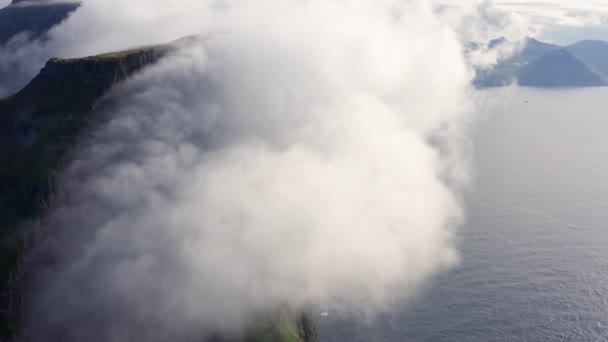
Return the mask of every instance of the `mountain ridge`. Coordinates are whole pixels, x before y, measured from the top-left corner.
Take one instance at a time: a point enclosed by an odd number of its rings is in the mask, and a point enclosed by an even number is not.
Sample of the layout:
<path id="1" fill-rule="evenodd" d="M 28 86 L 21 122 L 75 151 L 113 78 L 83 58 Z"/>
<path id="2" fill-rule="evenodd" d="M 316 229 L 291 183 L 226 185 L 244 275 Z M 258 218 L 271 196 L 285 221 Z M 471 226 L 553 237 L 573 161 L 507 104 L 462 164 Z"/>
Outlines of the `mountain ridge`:
<path id="1" fill-rule="evenodd" d="M 522 86 L 550 88 L 557 87 L 587 87 L 608 86 L 608 43 L 599 41 L 581 41 L 572 45 L 564 46 L 546 43 L 532 38 L 527 38 L 521 50 L 510 56 L 502 59 L 491 70 L 478 70 L 473 83 L 480 88 L 508 86 L 515 83 Z M 494 49 L 507 42 L 504 38 L 499 44 L 488 45 L 489 49 Z"/>

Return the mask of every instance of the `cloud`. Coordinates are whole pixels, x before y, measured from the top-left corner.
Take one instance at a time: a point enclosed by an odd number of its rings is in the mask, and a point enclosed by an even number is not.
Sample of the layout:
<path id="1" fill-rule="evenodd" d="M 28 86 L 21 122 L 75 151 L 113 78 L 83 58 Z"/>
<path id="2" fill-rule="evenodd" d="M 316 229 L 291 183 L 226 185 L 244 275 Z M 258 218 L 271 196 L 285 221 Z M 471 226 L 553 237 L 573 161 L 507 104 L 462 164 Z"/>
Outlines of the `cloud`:
<path id="1" fill-rule="evenodd" d="M 532 2 L 516 1 L 501 1 L 496 4 L 502 8 L 521 17 L 527 18 L 529 28 L 531 33 L 528 35 L 547 41 L 563 45 L 571 44 L 580 40 L 591 39 L 608 40 L 608 2 L 602 0 L 596 1 L 545 0 Z"/>
<path id="2" fill-rule="evenodd" d="M 560 0 L 542 0 L 534 1 L 512 0 L 490 0 L 470 1 L 438 0 L 437 5 L 451 16 L 456 28 L 471 40 L 491 37 L 491 39 L 503 36 L 513 40 L 520 40 L 526 36 L 539 37 L 543 38 L 557 31 L 569 32 L 587 28 L 605 27 L 608 22 L 608 2 L 602 0 L 590 1 Z M 579 39 L 586 39 L 582 35 Z M 604 34 L 603 39 L 607 39 Z"/>
<path id="3" fill-rule="evenodd" d="M 27 42 L 27 36 L 18 38 L 16 42 L 4 48 L 0 47 L 0 96 L 16 91 L 27 83 L 51 57 L 79 57 L 130 48 L 134 46 L 163 43 L 189 35 L 207 32 L 215 26 L 221 29 L 231 27 L 230 23 L 217 23 L 218 13 L 231 12 L 235 7 L 233 1 L 227 0 L 208 1 L 182 0 L 175 2 L 151 0 L 145 9 L 138 2 L 85 0 L 78 13 L 49 33 L 50 40 L 46 42 Z M 514 42 L 520 41 L 527 36 L 553 38 L 555 32 L 569 28 L 578 30 L 588 27 L 602 27 L 608 23 L 608 5 L 605 1 L 545 0 L 530 1 L 516 0 L 432 0 L 423 6 L 433 6 L 442 22 L 458 33 L 462 42 L 485 42 L 500 37 L 505 37 Z M 499 58 L 494 52 L 487 51 L 471 56 L 471 64 L 489 67 Z M 500 54 L 509 54 L 513 49 Z M 303 7 L 307 1 L 301 1 Z"/>
<path id="4" fill-rule="evenodd" d="M 151 44 L 161 44 L 186 36 L 214 31 L 230 30 L 234 24 L 218 18 L 229 18 L 228 14 L 239 10 L 232 0 L 210 1 L 184 0 L 169 2 L 158 0 L 150 0 L 145 8 L 138 2 L 127 2 L 120 0 L 88 0 L 82 2 L 81 8 L 64 22 L 51 30 L 48 34 L 48 39 L 31 41 L 26 33 L 19 36 L 0 50 L 0 96 L 7 95 L 20 89 L 37 74 L 47 60 L 52 57 L 60 57 L 65 58 L 86 56 Z M 460 33 L 462 39 L 469 41 L 483 37 L 495 38 L 497 34 L 501 34 L 499 30 L 487 30 L 492 26 L 484 24 L 476 9 L 481 2 L 474 0 L 458 1 L 458 11 L 449 11 L 449 15 L 444 15 L 439 19 Z M 436 5 L 440 7 L 442 2 L 426 2 L 423 6 Z M 300 1 L 300 6 L 304 7 L 308 6 L 307 1 Z M 476 29 L 462 30 L 469 26 Z M 504 24 L 500 29 L 505 30 Z"/>
<path id="5" fill-rule="evenodd" d="M 583 26 L 605 24 L 608 13 L 608 3 L 604 1 L 587 1 L 561 0 L 541 0 L 530 2 L 531 1 L 512 0 L 510 1 L 497 1 L 497 5 L 508 10 L 532 17 L 537 25 L 578 26 Z"/>
<path id="6" fill-rule="evenodd" d="M 531 37 L 559 44 L 570 44 L 579 40 L 588 39 L 607 39 L 606 30 L 608 19 L 608 2 L 602 1 L 541 0 L 532 2 L 516 0 L 511 1 L 489 0 L 470 1 L 438 0 L 435 4 L 435 8 L 441 19 L 456 30 L 464 43 L 473 42 L 478 46 L 484 46 L 488 41 L 504 36 L 510 43 L 501 45 L 501 49 L 493 49 L 479 48 L 467 54 L 468 62 L 478 68 L 491 68 L 501 59 L 506 57 L 519 50 L 526 37 Z"/>
<path id="7" fill-rule="evenodd" d="M 527 17 L 511 11 L 507 8 L 501 6 L 490 0 L 457 2 L 456 1 L 439 1 L 437 6 L 439 14 L 443 20 L 449 23 L 459 34 L 462 40 L 466 42 L 486 42 L 499 37 L 503 37 L 513 40 L 518 40 L 530 33 L 531 28 Z"/>
<path id="8" fill-rule="evenodd" d="M 477 69 L 486 69 L 494 67 L 500 60 L 510 56 L 521 48 L 521 43 L 529 36 L 535 36 L 537 33 L 527 17 L 508 10 L 489 0 L 481 1 L 470 1 L 460 2 L 440 0 L 435 6 L 435 10 L 441 21 L 453 28 L 466 50 L 466 58 L 468 63 Z M 499 38 L 506 38 L 505 42 L 496 47 L 490 47 L 488 43 Z"/>
<path id="9" fill-rule="evenodd" d="M 169 8 L 165 1 L 91 1 L 52 34 L 54 46 L 63 46 L 69 53 L 92 52 L 154 42 L 196 32 L 208 33 L 202 39 L 181 45 L 172 55 L 114 90 L 99 110 L 96 128 L 80 144 L 60 178 L 56 208 L 43 225 L 47 236 L 37 252 L 43 263 L 35 271 L 26 317 L 25 340 L 98 341 L 160 341 L 193 339 L 214 331 L 233 337 L 281 307 L 300 309 L 312 302 L 345 315 L 372 315 L 410 297 L 434 275 L 458 263 L 454 230 L 464 218 L 459 198 L 469 179 L 466 126 L 471 117 L 470 75 L 457 34 L 439 19 L 427 1 L 247 1 L 177 1 Z"/>

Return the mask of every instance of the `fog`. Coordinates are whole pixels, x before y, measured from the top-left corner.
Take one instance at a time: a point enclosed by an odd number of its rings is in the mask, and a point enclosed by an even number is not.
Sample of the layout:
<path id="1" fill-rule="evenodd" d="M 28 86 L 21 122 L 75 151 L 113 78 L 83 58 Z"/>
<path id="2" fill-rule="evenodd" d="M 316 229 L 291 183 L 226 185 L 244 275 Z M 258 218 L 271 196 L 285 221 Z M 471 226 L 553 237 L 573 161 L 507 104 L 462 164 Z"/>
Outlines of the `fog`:
<path id="1" fill-rule="evenodd" d="M 139 1 L 101 0 L 86 0 L 81 2 L 82 6 L 65 21 L 51 29 L 45 37 L 33 40 L 26 31 L 19 34 L 0 48 L 0 97 L 16 92 L 28 83 L 51 57 L 71 58 L 87 56 L 141 46 L 166 43 L 186 36 L 233 30 L 235 26 L 242 26 L 241 21 L 249 9 L 258 6 L 258 1 L 245 4 L 227 0 L 215 1 L 180 0 L 168 2 L 159 0 Z M 540 27 L 529 22 L 536 17 L 510 11 L 508 6 L 487 0 L 470 0 L 454 2 L 447 0 L 426 1 L 417 0 L 412 3 L 394 0 L 392 6 L 397 10 L 412 6 L 427 7 L 428 16 L 433 16 L 456 33 L 461 43 L 484 42 L 502 36 L 517 41 L 529 35 L 538 35 Z M 497 59 L 496 51 L 479 51 L 469 59 L 473 65 L 491 66 Z M 305 8 L 316 5 L 316 1 L 291 0 L 287 5 Z M 272 7 L 264 15 L 274 20 Z"/>
<path id="2" fill-rule="evenodd" d="M 506 87 L 482 91 L 477 100 L 480 108 L 471 135 L 475 145 L 474 155 L 476 174 L 474 188 L 466 194 L 467 222 L 459 229 L 461 262 L 457 268 L 443 274 L 432 282 L 424 294 L 407 305 L 378 316 L 369 324 L 330 315 L 316 319 L 322 342 L 406 341 L 465 341 L 469 342 L 504 341 L 584 341 L 601 340 L 608 335 L 608 327 L 598 323 L 603 321 L 608 311 L 604 301 L 608 283 L 605 277 L 608 253 L 605 247 L 608 243 L 608 182 L 603 181 L 608 170 L 608 118 L 603 107 L 608 91 L 607 87 L 545 89 L 518 87 Z"/>
<path id="3" fill-rule="evenodd" d="M 190 340 L 212 333 L 235 337 L 283 308 L 300 310 L 316 304 L 344 316 L 372 316 L 416 294 L 434 275 L 459 263 L 455 243 L 456 229 L 464 218 L 460 197 L 470 183 L 468 125 L 474 114 L 470 63 L 466 62 L 459 33 L 425 1 L 295 1 L 261 0 L 248 2 L 212 1 L 103 1 L 90 1 L 51 34 L 52 40 L 40 46 L 46 53 L 60 48 L 67 57 L 162 42 L 200 31 L 200 38 L 178 44 L 171 55 L 115 89 L 99 108 L 93 130 L 78 144 L 59 180 L 55 207 L 39 229 L 45 233 L 33 257 L 43 263 L 35 268 L 26 313 L 25 339 L 35 341 L 149 341 Z"/>

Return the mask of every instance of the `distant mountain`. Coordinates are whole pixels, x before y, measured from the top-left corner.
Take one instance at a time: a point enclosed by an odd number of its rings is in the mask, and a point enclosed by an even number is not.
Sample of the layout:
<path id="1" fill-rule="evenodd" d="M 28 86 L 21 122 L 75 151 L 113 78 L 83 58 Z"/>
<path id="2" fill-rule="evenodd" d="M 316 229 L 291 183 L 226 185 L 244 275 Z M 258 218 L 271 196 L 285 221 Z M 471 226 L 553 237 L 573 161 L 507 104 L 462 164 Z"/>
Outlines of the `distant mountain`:
<path id="1" fill-rule="evenodd" d="M 31 39 L 40 38 L 54 26 L 60 23 L 64 20 L 74 11 L 80 6 L 79 2 L 67 0 L 62 2 L 55 1 L 51 2 L 36 0 L 25 1 L 23 0 L 14 0 L 10 5 L 0 9 L 0 45 L 3 45 L 15 36 L 21 33 L 28 33 Z"/>
<path id="2" fill-rule="evenodd" d="M 524 47 L 518 55 L 511 57 L 523 62 L 532 61 L 536 60 L 542 57 L 548 53 L 558 50 L 562 48 L 561 46 L 543 42 L 537 40 L 533 38 L 528 38 Z"/>
<path id="3" fill-rule="evenodd" d="M 555 87 L 578 86 L 582 87 L 589 86 L 600 86 L 607 85 L 606 79 L 600 74 L 596 72 L 582 61 L 573 55 L 566 49 L 559 49 L 548 53 L 544 55 L 539 59 L 531 62 L 523 66 L 518 72 L 517 77 L 519 85 L 537 87 Z"/>
<path id="4" fill-rule="evenodd" d="M 474 83 L 478 87 L 491 87 L 504 86 L 516 83 L 522 86 L 541 87 L 580 87 L 603 86 L 608 85 L 608 43 L 596 41 L 584 41 L 568 46 L 562 46 L 541 42 L 535 39 L 527 39 L 522 50 L 514 55 L 502 60 L 492 70 L 478 70 Z M 489 49 L 496 48 L 507 40 L 493 40 L 488 45 Z"/>
<path id="5" fill-rule="evenodd" d="M 584 61 L 595 70 L 603 75 L 608 77 L 608 42 L 591 40 L 585 40 L 569 46 L 567 48 L 573 55 Z"/>

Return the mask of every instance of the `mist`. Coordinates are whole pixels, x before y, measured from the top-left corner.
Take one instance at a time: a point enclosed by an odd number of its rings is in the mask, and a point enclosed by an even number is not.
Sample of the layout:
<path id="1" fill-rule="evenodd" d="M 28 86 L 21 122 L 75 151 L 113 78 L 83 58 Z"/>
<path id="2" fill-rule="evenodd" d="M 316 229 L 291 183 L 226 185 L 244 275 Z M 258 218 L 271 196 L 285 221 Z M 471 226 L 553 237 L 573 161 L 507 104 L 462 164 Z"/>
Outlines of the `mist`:
<path id="1" fill-rule="evenodd" d="M 0 47 L 0 97 L 12 94 L 27 84 L 51 57 L 76 58 L 148 45 L 163 44 L 187 36 L 230 30 L 242 24 L 233 18 L 243 16 L 246 7 L 256 7 L 257 3 L 240 4 L 227 0 L 214 1 L 180 0 L 169 2 L 158 0 L 141 1 L 101 0 L 73 0 L 69 2 L 81 2 L 81 7 L 60 24 L 55 26 L 43 37 L 33 38 L 27 31 L 17 35 Z M 490 0 L 469 0 L 455 2 L 451 0 L 417 0 L 406 4 L 393 0 L 395 11 L 413 6 L 429 7 L 427 15 L 435 17 L 457 34 L 459 40 L 465 45 L 472 42 L 485 43 L 490 40 L 503 36 L 515 42 L 529 36 L 538 36 L 543 27 L 532 23 L 538 13 L 526 15 L 512 11 L 504 4 L 497 4 Z M 471 65 L 488 68 L 495 64 L 497 59 L 513 52 L 512 47 L 503 51 L 479 50 L 467 57 Z M 304 8 L 311 6 L 310 1 L 292 0 L 289 5 Z M 268 9 L 265 20 L 272 19 L 273 9 Z M 55 1 L 37 0 L 37 3 Z"/>
<path id="2" fill-rule="evenodd" d="M 212 333 L 235 337 L 283 308 L 298 310 L 317 305 L 340 315 L 370 317 L 412 297 L 440 272 L 456 265 L 460 259 L 454 242 L 464 217 L 460 198 L 470 182 L 468 124 L 473 117 L 470 63 L 466 63 L 458 32 L 441 20 L 427 1 L 295 1 L 261 0 L 244 3 L 225 1 L 179 1 L 170 6 L 152 1 L 90 1 L 51 34 L 50 46 L 61 47 L 66 55 L 156 43 L 199 32 L 200 38 L 178 43 L 171 55 L 116 88 L 98 108 L 93 130 L 78 144 L 59 180 L 55 207 L 39 228 L 45 235 L 33 257 L 42 260 L 34 272 L 25 317 L 25 339 L 33 341 L 148 341 L 193 340 Z M 166 23 L 147 33 L 143 23 Z M 79 36 L 64 33 L 79 29 Z M 110 20 L 109 9 L 118 15 Z"/>

